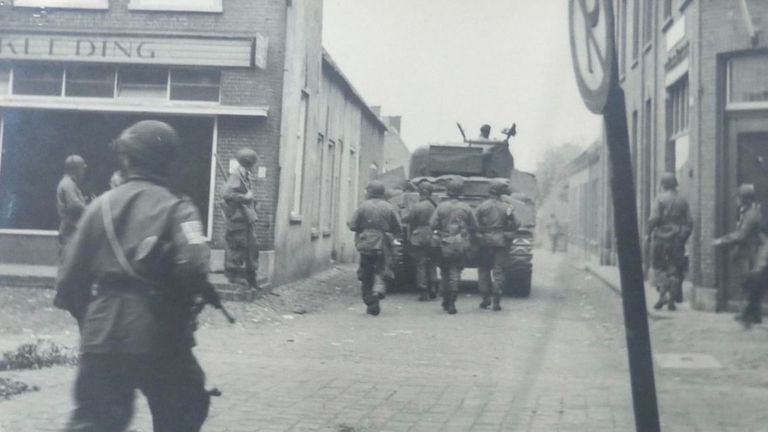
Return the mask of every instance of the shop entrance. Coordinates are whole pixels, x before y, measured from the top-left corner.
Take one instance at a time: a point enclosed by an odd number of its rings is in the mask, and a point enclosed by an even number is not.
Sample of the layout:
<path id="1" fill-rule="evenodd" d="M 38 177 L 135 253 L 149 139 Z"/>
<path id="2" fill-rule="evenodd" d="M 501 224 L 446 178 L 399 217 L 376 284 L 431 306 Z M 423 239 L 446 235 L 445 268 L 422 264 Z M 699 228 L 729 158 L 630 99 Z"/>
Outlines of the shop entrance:
<path id="1" fill-rule="evenodd" d="M 97 196 L 108 189 L 110 176 L 117 168 L 117 162 L 108 145 L 124 128 L 137 121 L 150 118 L 167 122 L 176 128 L 181 138 L 182 149 L 171 177 L 171 186 L 190 197 L 199 208 L 203 221 L 207 227 L 210 192 L 210 180 L 214 125 L 214 119 L 209 117 L 154 116 L 114 113 L 77 112 L 46 110 L 2 110 L 3 131 L 0 162 L 0 229 L 43 230 L 58 230 L 58 220 L 55 202 L 55 189 L 63 173 L 63 162 L 69 154 L 79 154 L 87 161 L 88 169 L 83 192 L 89 196 Z"/>

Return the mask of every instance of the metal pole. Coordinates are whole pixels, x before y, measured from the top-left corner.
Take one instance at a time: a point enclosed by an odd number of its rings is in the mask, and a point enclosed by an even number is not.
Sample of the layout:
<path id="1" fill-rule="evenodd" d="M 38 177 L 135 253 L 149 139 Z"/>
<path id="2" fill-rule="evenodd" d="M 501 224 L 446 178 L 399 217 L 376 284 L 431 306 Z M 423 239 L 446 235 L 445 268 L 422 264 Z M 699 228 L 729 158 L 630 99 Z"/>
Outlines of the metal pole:
<path id="1" fill-rule="evenodd" d="M 615 79 L 609 93 L 604 113 L 604 118 L 610 167 L 611 187 L 614 212 L 614 224 L 617 241 L 622 298 L 636 429 L 639 432 L 660 432 L 659 415 L 658 411 L 647 312 L 639 235 L 634 182 L 629 146 L 629 141 L 624 93 Z M 613 55 L 612 76 L 618 76 L 617 56 Z"/>

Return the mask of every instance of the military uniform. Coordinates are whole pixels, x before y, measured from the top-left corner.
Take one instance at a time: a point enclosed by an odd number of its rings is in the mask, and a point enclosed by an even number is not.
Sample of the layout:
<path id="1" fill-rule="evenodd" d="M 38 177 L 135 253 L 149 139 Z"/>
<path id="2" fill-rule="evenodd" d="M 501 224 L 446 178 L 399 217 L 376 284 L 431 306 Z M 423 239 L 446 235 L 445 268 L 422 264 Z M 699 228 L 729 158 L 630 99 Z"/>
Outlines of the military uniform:
<path id="1" fill-rule="evenodd" d="M 460 193 L 451 193 L 449 183 L 449 199 L 440 203 L 433 214 L 430 223 L 431 228 L 439 233 L 441 254 L 440 261 L 441 285 L 444 309 L 451 314 L 456 313 L 455 304 L 460 278 L 467 252 L 470 246 L 471 239 L 477 228 L 476 220 L 471 208 L 465 203 L 461 202 L 456 198 Z"/>
<path id="2" fill-rule="evenodd" d="M 652 215 L 648 222 L 648 230 L 651 234 L 653 256 L 652 263 L 654 271 L 654 282 L 660 293 L 660 297 L 655 307 L 659 309 L 664 305 L 669 294 L 668 304 L 670 309 L 675 309 L 674 301 L 677 295 L 676 291 L 681 288 L 685 264 L 685 245 L 692 231 L 692 219 L 687 201 L 672 188 L 659 194 L 653 207 Z"/>
<path id="3" fill-rule="evenodd" d="M 476 210 L 476 217 L 478 226 L 479 260 L 478 268 L 479 290 L 484 299 L 479 307 L 486 308 L 490 305 L 491 295 L 493 298 L 493 310 L 500 310 L 500 300 L 505 282 L 505 278 L 509 263 L 509 251 L 510 235 L 518 228 L 519 224 L 510 205 L 502 200 L 499 194 L 481 203 Z"/>
<path id="4" fill-rule="evenodd" d="M 384 297 L 384 280 L 389 270 L 388 262 L 391 256 L 391 240 L 390 235 L 397 236 L 401 235 L 401 222 L 394 206 L 383 199 L 384 193 L 384 185 L 374 185 L 373 189 L 369 183 L 369 199 L 362 203 L 359 208 L 355 210 L 348 224 L 349 228 L 356 233 L 355 238 L 356 247 L 360 255 L 358 278 L 361 282 L 362 299 L 367 306 L 367 313 L 378 316 L 379 310 L 379 300 Z"/>
<path id="5" fill-rule="evenodd" d="M 768 282 L 768 239 L 761 229 L 762 214 L 759 206 L 754 203 L 740 206 L 738 225 L 735 231 L 720 238 L 717 244 L 732 245 L 736 247 L 734 259 L 741 275 L 742 280 L 741 284 L 747 296 L 747 304 L 740 317 L 745 323 L 762 322 L 760 303 Z"/>
<path id="6" fill-rule="evenodd" d="M 417 203 L 412 205 L 403 219 L 409 230 L 409 253 L 414 262 L 416 281 L 417 286 L 420 292 L 419 300 L 426 300 L 435 295 L 431 292 L 433 283 L 437 282 L 436 273 L 433 235 L 430 225 L 430 220 L 436 207 L 429 199 L 424 198 Z"/>
<path id="7" fill-rule="evenodd" d="M 78 185 L 71 175 L 65 174 L 57 185 L 57 209 L 60 220 L 59 233 L 59 242 L 62 247 L 66 246 L 69 242 L 75 231 L 79 220 L 86 206 L 86 201 Z"/>
<path id="8" fill-rule="evenodd" d="M 81 324 L 81 357 L 75 388 L 76 409 L 66 431 L 124 431 L 131 419 L 135 389 L 140 389 L 146 395 L 152 414 L 155 431 L 198 431 L 207 416 L 210 398 L 204 388 L 204 374 L 191 350 L 194 344 L 192 311 L 197 289 L 207 276 L 209 253 L 198 212 L 191 201 L 177 197 L 150 177 L 131 174 L 123 185 L 97 198 L 86 210 L 58 275 L 54 305 L 70 312 Z M 123 267 L 110 241 L 104 207 L 109 206 L 115 239 L 138 278 Z"/>
<path id="9" fill-rule="evenodd" d="M 254 227 L 256 216 L 253 206 L 253 195 L 249 171 L 240 167 L 235 174 L 231 175 L 226 184 L 223 191 L 224 211 L 226 218 L 226 225 L 225 240 L 226 244 L 225 255 L 225 272 L 230 281 L 235 281 L 243 277 L 254 288 L 259 265 L 259 252 Z"/>

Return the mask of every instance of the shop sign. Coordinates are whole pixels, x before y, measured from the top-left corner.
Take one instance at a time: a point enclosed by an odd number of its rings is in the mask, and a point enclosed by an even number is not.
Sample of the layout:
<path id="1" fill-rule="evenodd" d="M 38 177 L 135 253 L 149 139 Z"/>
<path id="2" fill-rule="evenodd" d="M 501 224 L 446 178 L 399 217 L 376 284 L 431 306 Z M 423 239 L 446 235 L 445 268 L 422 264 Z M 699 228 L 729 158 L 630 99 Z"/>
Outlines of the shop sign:
<path id="1" fill-rule="evenodd" d="M 253 49 L 254 41 L 250 39 L 175 38 L 98 36 L 88 35 L 77 36 L 63 35 L 32 35 L 0 33 L 0 60 L 30 60 L 92 62 L 205 66 L 251 67 L 253 63 Z"/>
<path id="2" fill-rule="evenodd" d="M 685 42 L 676 47 L 675 49 L 668 53 L 667 59 L 665 63 L 665 68 L 667 72 L 673 69 L 684 61 L 688 59 L 690 48 L 690 41 L 685 41 Z"/>

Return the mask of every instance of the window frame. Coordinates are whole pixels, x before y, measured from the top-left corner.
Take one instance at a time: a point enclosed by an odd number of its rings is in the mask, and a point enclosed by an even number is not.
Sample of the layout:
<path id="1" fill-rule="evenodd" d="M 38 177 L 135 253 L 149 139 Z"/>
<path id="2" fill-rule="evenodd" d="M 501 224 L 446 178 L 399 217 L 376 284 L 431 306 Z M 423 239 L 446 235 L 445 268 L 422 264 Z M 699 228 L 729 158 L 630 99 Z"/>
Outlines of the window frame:
<path id="1" fill-rule="evenodd" d="M 165 11 L 188 12 L 217 13 L 223 13 L 223 0 L 186 0 L 186 4 L 173 4 L 169 5 L 166 0 L 129 0 L 127 7 L 131 11 Z"/>
<path id="2" fill-rule="evenodd" d="M 44 8 L 67 9 L 81 9 L 104 10 L 109 9 L 109 0 L 13 0 L 13 7 L 28 8 Z"/>

